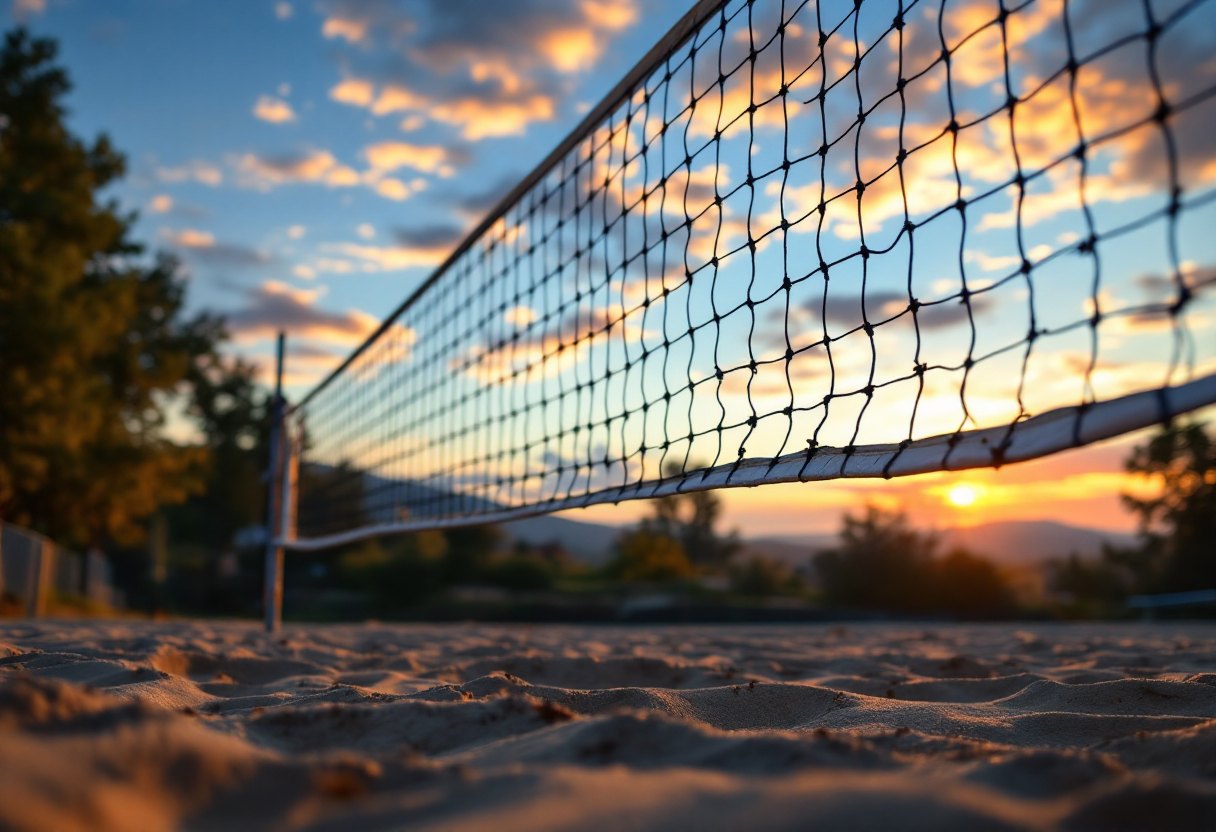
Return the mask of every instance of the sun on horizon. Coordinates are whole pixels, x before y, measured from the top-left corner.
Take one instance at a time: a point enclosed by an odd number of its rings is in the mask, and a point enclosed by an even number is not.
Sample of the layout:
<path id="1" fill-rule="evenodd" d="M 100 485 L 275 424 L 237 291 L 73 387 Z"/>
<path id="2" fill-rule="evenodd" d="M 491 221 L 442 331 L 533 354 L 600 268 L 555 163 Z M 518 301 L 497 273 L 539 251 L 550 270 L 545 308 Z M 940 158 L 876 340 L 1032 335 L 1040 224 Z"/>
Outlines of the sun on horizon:
<path id="1" fill-rule="evenodd" d="M 966 483 L 959 483 L 950 489 L 947 495 L 947 500 L 951 505 L 961 508 L 967 508 L 972 506 L 976 503 L 980 496 L 978 489 L 973 485 Z"/>

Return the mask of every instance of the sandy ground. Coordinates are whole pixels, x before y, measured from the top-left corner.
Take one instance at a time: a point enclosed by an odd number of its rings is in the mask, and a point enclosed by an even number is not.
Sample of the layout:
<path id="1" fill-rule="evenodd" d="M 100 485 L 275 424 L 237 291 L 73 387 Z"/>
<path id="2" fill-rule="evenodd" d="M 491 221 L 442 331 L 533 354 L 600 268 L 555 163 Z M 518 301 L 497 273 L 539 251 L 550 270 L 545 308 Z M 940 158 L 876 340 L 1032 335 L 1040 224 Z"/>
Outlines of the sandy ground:
<path id="1" fill-rule="evenodd" d="M 273 639 L 246 623 L 0 622 L 0 829 L 11 830 L 545 830 L 1206 830 L 1216 829 L 1216 625 L 596 627 L 416 626 L 291 627 Z"/>

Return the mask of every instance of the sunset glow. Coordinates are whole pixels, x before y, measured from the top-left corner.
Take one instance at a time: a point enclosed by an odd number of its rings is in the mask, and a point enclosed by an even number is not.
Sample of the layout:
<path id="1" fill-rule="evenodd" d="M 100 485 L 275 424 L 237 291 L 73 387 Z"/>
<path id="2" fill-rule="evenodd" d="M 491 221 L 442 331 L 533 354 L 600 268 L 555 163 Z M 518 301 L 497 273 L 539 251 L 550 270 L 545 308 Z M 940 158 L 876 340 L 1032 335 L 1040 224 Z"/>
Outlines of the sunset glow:
<path id="1" fill-rule="evenodd" d="M 972 506 L 977 500 L 979 495 L 975 487 L 965 483 L 960 483 L 952 488 L 948 493 L 948 499 L 951 504 L 958 507 L 964 508 Z"/>

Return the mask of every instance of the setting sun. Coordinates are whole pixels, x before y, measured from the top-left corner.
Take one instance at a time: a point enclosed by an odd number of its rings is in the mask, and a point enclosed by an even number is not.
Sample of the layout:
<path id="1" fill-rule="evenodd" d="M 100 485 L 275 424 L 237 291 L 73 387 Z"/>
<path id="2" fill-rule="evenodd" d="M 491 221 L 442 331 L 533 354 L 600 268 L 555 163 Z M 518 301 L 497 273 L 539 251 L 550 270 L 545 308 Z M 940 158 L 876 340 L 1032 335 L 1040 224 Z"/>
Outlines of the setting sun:
<path id="1" fill-rule="evenodd" d="M 978 497 L 978 493 L 975 487 L 967 484 L 960 484 L 953 487 L 948 493 L 947 498 L 950 503 L 959 507 L 968 507 L 974 504 Z"/>

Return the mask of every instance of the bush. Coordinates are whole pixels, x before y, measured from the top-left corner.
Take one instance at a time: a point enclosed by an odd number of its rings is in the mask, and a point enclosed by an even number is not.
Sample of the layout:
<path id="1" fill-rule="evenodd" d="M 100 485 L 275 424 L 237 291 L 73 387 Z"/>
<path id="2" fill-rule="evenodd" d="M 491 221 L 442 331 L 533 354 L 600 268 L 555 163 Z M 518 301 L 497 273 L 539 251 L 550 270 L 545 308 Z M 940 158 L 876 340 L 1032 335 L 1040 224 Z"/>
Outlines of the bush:
<path id="1" fill-rule="evenodd" d="M 682 546 L 673 538 L 644 529 L 640 529 L 626 534 L 617 542 L 617 556 L 608 568 L 609 575 L 628 581 L 661 581 L 676 580 L 689 577 L 693 574 L 693 569 Z"/>
<path id="2" fill-rule="evenodd" d="M 818 553 L 813 561 L 820 578 L 824 600 L 832 605 L 910 612 L 929 610 L 933 604 L 931 585 L 932 562 L 937 543 L 932 535 L 919 533 L 909 527 L 904 514 L 887 512 L 870 505 L 862 517 L 844 516 L 839 548 Z"/>
<path id="3" fill-rule="evenodd" d="M 988 561 L 962 550 L 954 550 L 942 559 L 936 556 L 938 541 L 932 534 L 918 532 L 910 528 L 904 515 L 868 506 L 863 517 L 845 516 L 839 548 L 820 553 L 813 560 L 820 577 L 825 602 L 834 605 L 908 613 L 948 612 L 969 617 L 998 616 L 1012 611 L 1014 604 L 1013 592 L 997 568 Z"/>
<path id="4" fill-rule="evenodd" d="M 803 587 L 802 580 L 783 564 L 768 558 L 756 555 L 751 557 L 741 564 L 737 564 L 730 569 L 731 591 L 741 595 L 753 597 L 762 597 L 798 593 Z"/>
<path id="5" fill-rule="evenodd" d="M 384 609 L 417 603 L 439 592 L 446 586 L 445 575 L 447 540 L 441 532 L 423 532 L 397 538 L 369 541 L 341 554 L 338 565 L 338 577 L 346 588 L 366 591 L 378 608 Z"/>
<path id="6" fill-rule="evenodd" d="M 551 589 L 555 578 L 555 570 L 553 565 L 537 557 L 526 555 L 511 555 L 490 565 L 484 572 L 486 583 L 513 591 L 541 591 Z"/>
<path id="7" fill-rule="evenodd" d="M 935 607 L 970 617 L 984 617 L 1010 612 L 1015 606 L 1013 592 L 999 571 L 991 562 L 962 550 L 955 550 L 934 563 L 935 572 L 931 580 Z"/>

